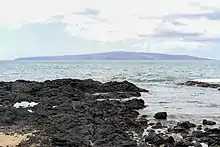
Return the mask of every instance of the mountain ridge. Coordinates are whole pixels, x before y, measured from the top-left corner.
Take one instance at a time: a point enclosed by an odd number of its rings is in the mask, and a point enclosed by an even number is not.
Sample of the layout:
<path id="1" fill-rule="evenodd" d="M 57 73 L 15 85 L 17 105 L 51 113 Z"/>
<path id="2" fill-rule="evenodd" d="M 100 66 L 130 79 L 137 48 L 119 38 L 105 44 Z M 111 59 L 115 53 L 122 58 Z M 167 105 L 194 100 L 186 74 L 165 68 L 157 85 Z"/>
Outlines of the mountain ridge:
<path id="1" fill-rule="evenodd" d="M 175 55 L 171 54 L 155 53 L 136 52 L 117 51 L 112 51 L 114 52 L 93 53 L 89 54 L 73 55 L 69 55 L 53 56 L 44 56 L 28 57 L 24 57 L 13 59 L 16 60 L 213 60 L 211 59 L 198 57 L 187 55 Z"/>

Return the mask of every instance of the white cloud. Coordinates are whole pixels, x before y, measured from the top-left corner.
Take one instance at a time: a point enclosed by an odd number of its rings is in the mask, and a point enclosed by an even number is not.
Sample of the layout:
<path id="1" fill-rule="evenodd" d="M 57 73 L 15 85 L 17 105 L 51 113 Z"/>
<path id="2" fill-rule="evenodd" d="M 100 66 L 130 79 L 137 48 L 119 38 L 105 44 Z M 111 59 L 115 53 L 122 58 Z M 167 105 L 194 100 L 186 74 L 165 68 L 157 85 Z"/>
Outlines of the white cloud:
<path id="1" fill-rule="evenodd" d="M 73 0 L 21 0 L 17 1 L 11 0 L 0 0 L 0 25 L 5 25 L 14 28 L 18 28 L 25 24 L 30 23 L 39 22 L 43 23 L 52 17 L 59 14 L 65 16 L 61 21 L 67 24 L 66 31 L 72 35 L 88 40 L 91 40 L 104 42 L 113 42 L 122 41 L 128 39 L 139 39 L 138 34 L 143 34 L 147 36 L 151 36 L 160 31 L 168 30 L 171 31 L 176 31 L 188 33 L 204 33 L 204 37 L 211 37 L 219 36 L 220 32 L 219 25 L 220 22 L 216 20 L 200 19 L 202 20 L 191 20 L 186 18 L 177 20 L 187 25 L 180 26 L 182 25 L 177 26 L 169 22 L 163 21 L 163 16 L 179 14 L 201 14 L 207 12 L 213 12 L 213 9 L 203 9 L 201 6 L 220 8 L 220 4 L 219 0 L 143 0 L 79 0 L 81 1 Z M 142 45 L 134 44 L 135 47 L 139 46 L 151 48 L 155 50 L 159 48 L 165 50 L 169 50 L 177 48 L 184 48 L 184 47 L 196 49 L 204 45 L 203 43 L 191 42 L 187 42 L 183 40 L 173 40 L 165 39 L 161 42 L 157 39 L 152 37 L 148 37 Z M 90 17 L 85 15 L 77 15 L 73 13 L 85 11 L 88 8 L 97 10 L 101 13 L 97 16 Z M 195 3 L 199 4 L 201 5 L 196 5 Z"/>
<path id="2" fill-rule="evenodd" d="M 123 27 L 130 25 L 132 25 L 134 19 L 135 15 L 137 16 L 150 17 L 161 16 L 170 14 L 183 13 L 198 13 L 202 10 L 195 6 L 190 6 L 190 0 L 165 0 L 167 1 L 159 0 L 109 0 L 102 1 L 104 0 L 91 0 L 93 1 L 85 0 L 79 0 L 81 1 L 73 0 L 31 0 L 33 1 L 27 0 L 21 0 L 17 1 L 11 0 L 0 0 L 0 22 L 6 24 L 13 26 L 20 25 L 25 22 L 30 22 L 43 21 L 57 14 L 63 14 L 67 16 L 72 13 L 82 10 L 86 8 L 92 8 L 100 10 L 100 17 L 106 18 L 112 22 L 117 23 L 120 28 L 123 23 Z M 69 19 L 67 20 L 71 22 L 75 20 Z"/>
<path id="3" fill-rule="evenodd" d="M 194 20 L 182 19 L 179 21 L 188 25 L 183 26 L 181 29 L 185 31 L 183 32 L 195 32 L 204 34 L 201 36 L 209 38 L 212 37 L 219 37 L 220 35 L 220 30 L 219 25 L 220 27 L 220 21 L 216 20 L 209 20 L 206 18 L 200 18 L 202 19 Z"/>
<path id="4" fill-rule="evenodd" d="M 147 41 L 143 43 L 135 44 L 132 46 L 134 49 L 138 49 L 142 50 L 145 49 L 149 52 L 158 52 L 175 53 L 185 53 L 190 50 L 194 49 L 195 50 L 201 51 L 202 50 L 207 50 L 212 45 L 210 44 L 204 44 L 200 42 L 193 42 L 183 41 L 185 40 L 181 38 L 169 39 L 169 40 L 162 38 L 163 39 L 156 38 L 158 39 L 152 39 Z"/>
<path id="5" fill-rule="evenodd" d="M 191 1 L 203 7 L 204 8 L 219 9 L 220 9 L 220 1 L 218 0 L 193 0 Z"/>

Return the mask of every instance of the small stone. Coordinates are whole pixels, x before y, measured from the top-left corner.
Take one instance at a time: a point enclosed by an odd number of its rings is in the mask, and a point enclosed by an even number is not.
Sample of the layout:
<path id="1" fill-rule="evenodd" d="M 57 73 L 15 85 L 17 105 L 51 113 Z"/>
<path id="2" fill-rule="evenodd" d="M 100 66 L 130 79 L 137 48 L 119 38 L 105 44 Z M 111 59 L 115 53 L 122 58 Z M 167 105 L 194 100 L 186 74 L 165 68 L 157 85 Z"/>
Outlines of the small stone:
<path id="1" fill-rule="evenodd" d="M 148 115 L 141 115 L 142 118 L 144 118 L 148 117 Z"/>
<path id="2" fill-rule="evenodd" d="M 173 132 L 173 128 L 170 127 L 166 130 L 170 133 Z"/>
<path id="3" fill-rule="evenodd" d="M 202 125 L 198 125 L 197 128 L 197 130 L 202 130 Z"/>
<path id="4" fill-rule="evenodd" d="M 167 119 L 167 112 L 159 112 L 155 114 L 154 117 L 154 118 L 159 119 Z"/>
<path id="5" fill-rule="evenodd" d="M 150 128 L 149 132 L 155 132 L 155 130 L 151 129 Z"/>
<path id="6" fill-rule="evenodd" d="M 204 124 L 202 125 L 216 125 L 216 122 L 204 119 L 202 123 Z"/>
<path id="7" fill-rule="evenodd" d="M 152 122 L 148 124 L 150 125 L 151 126 L 155 125 L 156 124 Z"/>
<path id="8" fill-rule="evenodd" d="M 175 126 L 177 127 L 174 127 L 173 131 L 176 133 L 186 133 L 187 131 L 188 130 L 180 126 Z"/>
<path id="9" fill-rule="evenodd" d="M 169 137 L 166 141 L 170 144 L 176 143 L 175 142 L 175 141 L 174 137 L 170 136 Z"/>
<path id="10" fill-rule="evenodd" d="M 145 142 L 152 144 L 154 144 L 158 146 L 164 144 L 165 142 L 164 136 L 163 138 L 160 134 L 156 134 L 155 132 L 153 132 L 149 133 L 149 135 L 145 138 Z"/>
<path id="11" fill-rule="evenodd" d="M 139 120 L 138 118 L 138 121 L 141 125 L 146 127 L 147 125 L 148 127 L 148 120 L 144 118 L 140 118 Z"/>
<path id="12" fill-rule="evenodd" d="M 154 129 L 159 129 L 163 128 L 163 127 L 162 123 L 158 122 L 153 126 L 151 127 Z"/>

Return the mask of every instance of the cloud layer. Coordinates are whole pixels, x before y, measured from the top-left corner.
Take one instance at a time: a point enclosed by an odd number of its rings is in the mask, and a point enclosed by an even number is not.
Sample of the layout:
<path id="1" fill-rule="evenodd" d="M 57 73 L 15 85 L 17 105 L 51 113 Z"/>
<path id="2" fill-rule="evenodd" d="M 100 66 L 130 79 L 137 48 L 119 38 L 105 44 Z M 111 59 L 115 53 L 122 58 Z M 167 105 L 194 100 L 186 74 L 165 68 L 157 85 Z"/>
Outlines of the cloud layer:
<path id="1" fill-rule="evenodd" d="M 79 1 L 73 0 L 58 0 L 54 1 L 50 0 L 21 0 L 17 1 L 9 0 L 0 0 L 0 48 L 1 58 L 11 58 L 19 56 L 46 55 L 69 54 L 83 53 L 104 51 L 117 50 L 142 51 L 149 52 L 161 52 L 181 54 L 189 54 L 201 56 L 206 56 L 216 58 L 220 58 L 216 53 L 220 52 L 216 49 L 219 45 L 220 35 L 220 1 L 216 0 L 124 0 L 83 0 Z"/>

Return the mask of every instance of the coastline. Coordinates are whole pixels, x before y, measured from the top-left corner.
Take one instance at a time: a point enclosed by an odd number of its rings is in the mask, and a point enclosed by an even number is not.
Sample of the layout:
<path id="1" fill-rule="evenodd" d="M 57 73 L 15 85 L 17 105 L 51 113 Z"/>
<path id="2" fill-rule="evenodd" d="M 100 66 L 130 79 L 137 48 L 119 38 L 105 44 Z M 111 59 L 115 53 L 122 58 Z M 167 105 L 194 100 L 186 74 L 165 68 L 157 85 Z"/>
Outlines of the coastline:
<path id="1" fill-rule="evenodd" d="M 57 80 L 38 82 L 19 80 L 12 82 L 0 82 L 1 98 L 1 114 L 5 114 L 0 120 L 1 128 L 9 132 L 11 131 L 32 133 L 32 135 L 18 145 L 20 147 L 30 146 L 34 144 L 41 146 L 80 146 L 84 147 L 91 146 L 110 146 L 119 146 L 138 147 L 163 145 L 172 146 L 191 146 L 208 144 L 210 146 L 219 145 L 220 141 L 220 130 L 218 126 L 213 125 L 196 125 L 188 121 L 170 124 L 167 120 L 167 115 L 162 117 L 158 117 L 152 121 L 145 115 L 140 116 L 138 111 L 146 107 L 147 103 L 140 98 L 142 93 L 148 93 L 148 90 L 140 88 L 133 84 L 127 81 L 119 82 L 111 82 L 103 83 L 89 79 L 88 80 L 68 79 L 57 79 Z M 20 108 L 15 107 L 16 102 L 20 104 Z M 17 125 L 17 129 L 12 128 Z M 26 102 L 25 105 L 21 102 Z M 30 105 L 34 103 L 36 105 Z"/>

